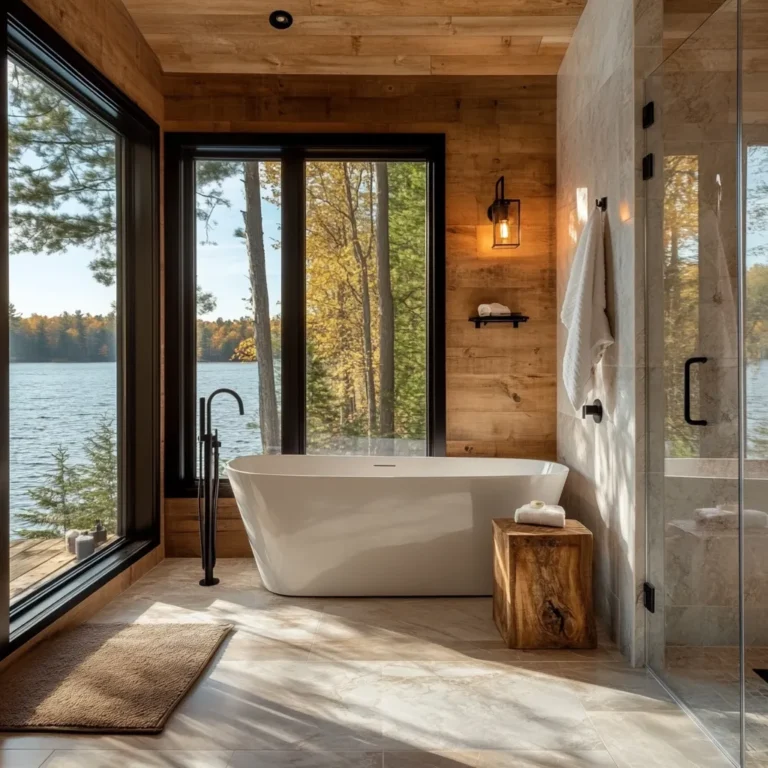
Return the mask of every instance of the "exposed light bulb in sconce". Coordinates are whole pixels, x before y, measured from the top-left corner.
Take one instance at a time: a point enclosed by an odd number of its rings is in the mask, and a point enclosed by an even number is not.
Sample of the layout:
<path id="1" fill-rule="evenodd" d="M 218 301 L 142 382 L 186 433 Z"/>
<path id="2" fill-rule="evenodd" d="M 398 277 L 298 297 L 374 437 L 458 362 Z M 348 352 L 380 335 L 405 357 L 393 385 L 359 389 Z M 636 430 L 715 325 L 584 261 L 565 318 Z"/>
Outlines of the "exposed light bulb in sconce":
<path id="1" fill-rule="evenodd" d="M 520 228 L 520 199 L 505 199 L 504 194 L 504 176 L 497 179 L 495 200 L 488 209 L 488 216 L 493 225 L 493 248 L 516 248 L 520 246 L 521 237 Z"/>

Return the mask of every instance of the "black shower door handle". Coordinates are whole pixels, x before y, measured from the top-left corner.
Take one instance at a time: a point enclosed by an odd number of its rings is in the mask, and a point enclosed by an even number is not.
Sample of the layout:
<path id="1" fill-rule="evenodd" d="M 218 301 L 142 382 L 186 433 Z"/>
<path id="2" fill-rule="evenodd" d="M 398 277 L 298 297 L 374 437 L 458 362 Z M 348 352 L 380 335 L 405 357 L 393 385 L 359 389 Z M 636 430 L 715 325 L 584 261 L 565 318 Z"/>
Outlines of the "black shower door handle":
<path id="1" fill-rule="evenodd" d="M 708 424 L 707 420 L 699 419 L 693 419 L 691 416 L 691 369 L 694 364 L 703 364 L 708 361 L 708 357 L 691 357 L 685 361 L 684 368 L 684 417 L 687 424 L 694 426 L 705 426 Z"/>

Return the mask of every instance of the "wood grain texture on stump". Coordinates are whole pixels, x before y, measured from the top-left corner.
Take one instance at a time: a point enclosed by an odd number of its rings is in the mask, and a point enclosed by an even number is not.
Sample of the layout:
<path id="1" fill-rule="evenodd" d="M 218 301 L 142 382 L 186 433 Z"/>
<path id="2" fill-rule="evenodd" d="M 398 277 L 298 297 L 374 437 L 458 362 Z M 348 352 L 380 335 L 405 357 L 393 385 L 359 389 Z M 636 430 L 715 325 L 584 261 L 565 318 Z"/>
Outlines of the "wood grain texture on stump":
<path id="1" fill-rule="evenodd" d="M 597 644 L 592 592 L 592 563 L 593 541 L 591 532 L 578 521 L 568 519 L 564 529 L 518 524 L 510 519 L 495 519 L 493 523 L 494 549 L 494 584 L 493 607 L 494 620 L 507 646 L 516 649 L 594 649 Z"/>

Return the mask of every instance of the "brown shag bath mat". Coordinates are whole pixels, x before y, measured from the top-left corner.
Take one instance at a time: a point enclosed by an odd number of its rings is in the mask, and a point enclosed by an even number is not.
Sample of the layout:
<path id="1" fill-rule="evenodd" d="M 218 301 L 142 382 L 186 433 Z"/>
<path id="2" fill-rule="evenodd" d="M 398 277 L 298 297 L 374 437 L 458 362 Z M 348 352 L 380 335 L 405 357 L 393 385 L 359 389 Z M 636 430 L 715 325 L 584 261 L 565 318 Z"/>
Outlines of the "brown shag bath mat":
<path id="1" fill-rule="evenodd" d="M 64 731 L 118 733 L 159 733 L 174 709 L 202 672 L 232 627 L 218 624 L 85 624 L 41 644 L 23 656 L 0 676 L 0 731 Z"/>

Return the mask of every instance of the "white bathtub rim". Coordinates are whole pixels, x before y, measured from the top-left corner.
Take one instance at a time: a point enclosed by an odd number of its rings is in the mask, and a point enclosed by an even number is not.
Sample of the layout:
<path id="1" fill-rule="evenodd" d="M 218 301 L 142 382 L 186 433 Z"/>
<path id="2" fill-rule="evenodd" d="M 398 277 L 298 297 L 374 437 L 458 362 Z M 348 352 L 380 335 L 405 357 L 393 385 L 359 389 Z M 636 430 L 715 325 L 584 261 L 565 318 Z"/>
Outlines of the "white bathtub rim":
<path id="1" fill-rule="evenodd" d="M 238 456 L 226 463 L 227 473 L 257 477 L 366 479 L 390 478 L 395 479 L 497 479 L 552 475 L 568 475 L 569 467 L 552 461 L 531 459 L 480 457 L 421 457 L 375 456 L 266 455 Z M 414 467 L 423 462 L 447 462 L 445 474 L 420 474 L 416 472 L 406 474 L 389 471 L 373 471 L 392 469 L 391 464 L 396 462 Z M 313 462 L 338 462 L 333 472 L 307 471 Z M 353 462 L 362 467 L 367 465 L 368 472 L 352 472 L 348 469 Z M 247 462 L 265 464 L 258 470 L 238 466 Z M 286 471 L 288 463 L 297 465 L 294 471 Z M 492 465 L 496 471 L 477 472 Z M 514 471 L 500 472 L 505 466 Z M 342 470 L 344 463 L 348 468 Z M 276 465 L 284 465 L 277 469 Z"/>

